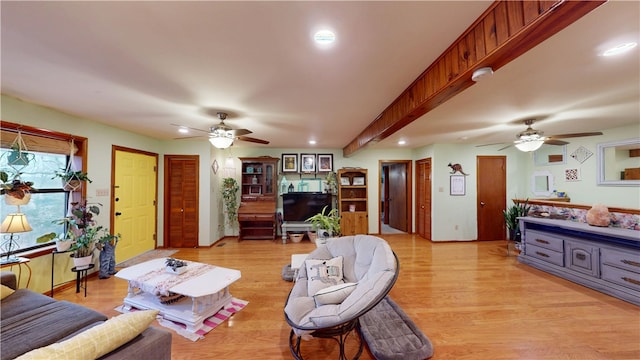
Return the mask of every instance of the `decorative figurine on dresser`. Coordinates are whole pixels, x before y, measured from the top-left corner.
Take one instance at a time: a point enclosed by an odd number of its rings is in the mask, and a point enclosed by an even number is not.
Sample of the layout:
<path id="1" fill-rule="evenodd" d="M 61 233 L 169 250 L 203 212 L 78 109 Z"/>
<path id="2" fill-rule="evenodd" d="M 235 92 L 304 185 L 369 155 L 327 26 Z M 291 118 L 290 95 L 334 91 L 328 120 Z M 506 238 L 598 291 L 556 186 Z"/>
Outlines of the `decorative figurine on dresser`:
<path id="1" fill-rule="evenodd" d="M 279 158 L 275 158 L 267 156 L 260 157 L 241 157 L 242 170 L 240 186 L 241 190 L 241 201 L 238 211 L 239 235 L 239 240 L 250 239 L 275 239 L 276 235 L 276 205 L 278 192 L 277 175 L 278 164 Z"/>

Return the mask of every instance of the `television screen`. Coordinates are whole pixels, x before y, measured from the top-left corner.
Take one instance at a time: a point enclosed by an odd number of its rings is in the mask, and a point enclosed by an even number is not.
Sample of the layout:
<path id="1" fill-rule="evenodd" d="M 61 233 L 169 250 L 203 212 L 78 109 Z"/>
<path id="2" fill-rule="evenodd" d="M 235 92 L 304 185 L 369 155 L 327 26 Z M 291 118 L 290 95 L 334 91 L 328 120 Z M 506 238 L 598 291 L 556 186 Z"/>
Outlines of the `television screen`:
<path id="1" fill-rule="evenodd" d="M 327 206 L 326 214 L 332 209 L 332 195 L 327 193 L 313 192 L 294 192 L 283 194 L 283 221 L 295 221 L 302 222 L 314 215 L 321 212 L 324 207 Z"/>

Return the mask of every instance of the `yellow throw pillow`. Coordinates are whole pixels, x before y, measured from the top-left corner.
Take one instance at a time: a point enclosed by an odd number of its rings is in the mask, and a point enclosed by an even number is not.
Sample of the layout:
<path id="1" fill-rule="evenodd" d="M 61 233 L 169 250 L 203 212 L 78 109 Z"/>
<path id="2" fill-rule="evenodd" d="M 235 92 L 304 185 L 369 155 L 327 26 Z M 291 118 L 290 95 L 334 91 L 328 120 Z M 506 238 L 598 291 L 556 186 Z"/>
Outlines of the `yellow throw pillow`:
<path id="1" fill-rule="evenodd" d="M 1 285 L 0 283 L 0 300 L 5 298 L 14 293 L 16 291 L 4 285 Z"/>
<path id="2" fill-rule="evenodd" d="M 92 360 L 100 357 L 116 349 L 134 338 L 148 327 L 155 319 L 159 310 L 147 310 L 127 313 L 112 318 L 101 324 L 91 328 L 67 340 L 34 350 L 24 354 L 16 359 L 25 360 L 25 359 L 34 360 L 38 359 L 47 360 Z"/>

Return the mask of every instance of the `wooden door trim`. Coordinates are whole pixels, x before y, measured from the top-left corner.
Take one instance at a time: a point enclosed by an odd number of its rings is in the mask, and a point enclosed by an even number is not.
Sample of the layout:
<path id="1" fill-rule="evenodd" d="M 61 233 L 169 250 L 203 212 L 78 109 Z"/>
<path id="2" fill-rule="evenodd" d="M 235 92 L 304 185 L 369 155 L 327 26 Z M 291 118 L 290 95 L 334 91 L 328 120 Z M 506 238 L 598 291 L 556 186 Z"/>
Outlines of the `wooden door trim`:
<path id="1" fill-rule="evenodd" d="M 155 175 L 155 192 L 154 197 L 156 201 L 155 206 L 154 221 L 155 219 L 154 228 L 156 236 L 155 239 L 155 247 L 158 248 L 158 237 L 157 239 L 158 221 L 158 170 L 159 154 L 142 150 L 115 145 L 112 145 L 111 158 L 110 194 L 110 208 L 111 212 L 110 217 L 110 229 L 114 229 L 115 218 L 113 209 L 115 208 L 115 178 L 116 156 L 116 152 L 119 151 L 150 156 L 155 159 L 156 174 Z"/>
<path id="2" fill-rule="evenodd" d="M 424 158 L 415 161 L 416 169 L 419 165 L 423 164 L 427 164 L 430 171 L 432 170 L 432 157 Z M 426 239 L 432 241 L 432 231 L 431 225 L 432 221 L 432 211 L 431 206 L 428 211 L 430 221 L 429 222 L 429 234 L 428 238 L 423 236 Z M 416 199 L 415 205 L 416 207 L 414 210 L 416 218 L 416 225 L 419 221 L 418 217 L 419 210 L 417 207 L 420 203 L 420 199 Z M 423 179 L 416 179 L 415 183 L 416 189 L 416 196 L 420 195 L 419 194 L 418 187 Z M 431 197 L 430 204 L 433 200 L 431 190 L 431 186 L 425 190 L 429 191 L 430 199 Z M 418 233 L 421 237 L 423 235 Z M 431 173 L 428 174 L 430 177 Z"/>
<path id="3" fill-rule="evenodd" d="M 406 172 L 406 187 L 407 191 L 406 198 L 406 210 L 408 234 L 413 233 L 412 209 L 413 205 L 412 200 L 413 199 L 412 192 L 412 181 L 413 177 L 412 172 L 413 160 L 379 160 L 378 177 L 378 205 L 377 203 L 378 210 L 377 215 L 378 233 L 381 234 L 382 230 L 381 217 L 380 200 L 382 197 L 382 189 L 383 185 L 381 181 L 381 176 L 383 169 L 382 169 L 384 165 L 399 164 L 405 164 Z"/>

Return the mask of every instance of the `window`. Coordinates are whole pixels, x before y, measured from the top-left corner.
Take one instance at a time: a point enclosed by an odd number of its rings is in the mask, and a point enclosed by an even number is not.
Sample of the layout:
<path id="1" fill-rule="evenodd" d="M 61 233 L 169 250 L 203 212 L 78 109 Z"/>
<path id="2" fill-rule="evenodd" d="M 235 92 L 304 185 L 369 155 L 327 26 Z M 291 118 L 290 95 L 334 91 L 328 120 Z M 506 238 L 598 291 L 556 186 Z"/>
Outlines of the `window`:
<path id="1" fill-rule="evenodd" d="M 55 172 L 67 168 L 68 161 L 74 161 L 75 168 L 80 168 L 85 162 L 82 155 L 86 152 L 86 139 L 74 140 L 75 147 L 72 156 L 70 151 L 71 136 L 2 121 L 2 146 L 0 150 L 0 169 L 8 174 L 11 180 L 17 173 L 22 181 L 32 181 L 34 190 L 31 194 L 31 199 L 28 204 L 19 206 L 7 205 L 3 196 L 0 212 L 0 222 L 4 220 L 8 214 L 18 212 L 24 213 L 33 231 L 14 234 L 14 240 L 18 246 L 19 252 L 49 245 L 36 243 L 38 237 L 52 232 L 58 235 L 64 233 L 64 225 L 56 224 L 55 220 L 61 219 L 66 216 L 70 193 L 64 191 L 62 180 L 54 176 Z M 28 145 L 28 164 L 17 166 L 8 160 L 11 151 L 10 147 L 17 134 L 19 128 Z M 5 244 L 11 234 L 2 234 L 1 244 Z M 0 256 L 5 256 L 8 250 L 6 246 L 1 246 L 0 251 Z M 79 198 L 81 194 L 75 193 L 74 198 Z M 15 246 L 11 251 L 16 252 Z"/>

